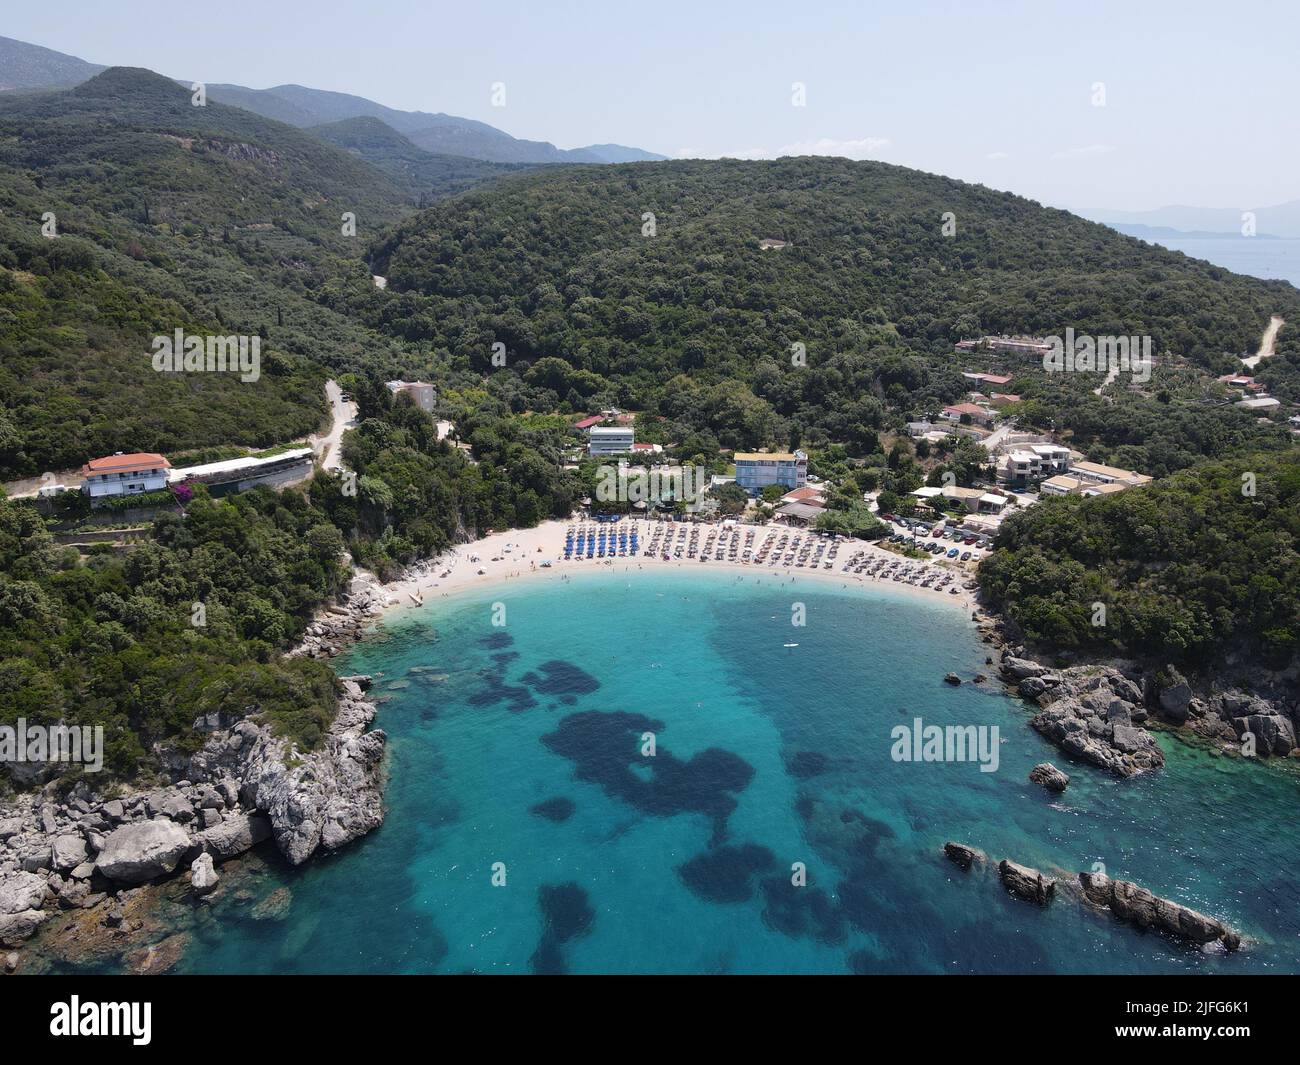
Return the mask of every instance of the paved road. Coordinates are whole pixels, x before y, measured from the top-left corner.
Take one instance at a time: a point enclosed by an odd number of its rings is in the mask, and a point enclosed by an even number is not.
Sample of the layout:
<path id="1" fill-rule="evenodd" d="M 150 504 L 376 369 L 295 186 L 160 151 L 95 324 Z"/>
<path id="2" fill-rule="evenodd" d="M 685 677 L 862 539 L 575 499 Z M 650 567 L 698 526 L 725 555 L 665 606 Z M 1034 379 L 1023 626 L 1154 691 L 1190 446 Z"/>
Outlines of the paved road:
<path id="1" fill-rule="evenodd" d="M 341 438 L 345 430 L 354 427 L 357 414 L 356 402 L 345 402 L 342 398 L 341 389 L 333 379 L 326 382 L 326 392 L 331 408 L 332 421 L 328 432 L 320 436 L 313 434 L 310 438 L 312 446 L 321 462 L 322 467 L 327 470 L 342 470 L 341 449 Z"/>

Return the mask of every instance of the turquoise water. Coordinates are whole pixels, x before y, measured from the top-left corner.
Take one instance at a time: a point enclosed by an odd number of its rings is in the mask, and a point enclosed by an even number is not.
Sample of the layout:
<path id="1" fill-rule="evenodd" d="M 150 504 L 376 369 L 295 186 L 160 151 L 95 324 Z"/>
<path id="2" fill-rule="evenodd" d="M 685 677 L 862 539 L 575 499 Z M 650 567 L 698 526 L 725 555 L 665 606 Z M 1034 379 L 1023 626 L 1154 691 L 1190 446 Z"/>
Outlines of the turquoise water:
<path id="1" fill-rule="evenodd" d="M 1064 761 L 1026 726 L 1027 710 L 995 686 L 944 685 L 947 670 L 971 678 L 988 653 L 960 610 L 874 591 L 780 586 L 773 576 L 605 571 L 545 584 L 525 581 L 437 602 L 392 620 L 387 639 L 360 645 L 339 668 L 376 674 L 374 693 L 386 696 L 378 723 L 390 736 L 389 815 L 383 828 L 340 854 L 272 875 L 294 895 L 283 921 L 226 918 L 201 925 L 181 969 L 199 972 L 987 972 L 1300 971 L 1300 898 L 1295 775 L 1229 760 L 1164 738 L 1166 771 L 1125 783 Z M 1060 896 L 1045 911 L 1007 897 L 990 872 L 963 874 L 939 853 L 949 838 L 1047 869 L 1105 869 L 1229 921 L 1255 940 L 1237 957 L 1201 954 L 1090 914 Z M 917 716 L 927 723 L 999 726 L 1000 765 L 987 774 L 975 763 L 894 762 L 890 729 Z M 1031 766 L 1050 757 L 1072 774 L 1069 791 L 1055 798 L 1025 780 Z M 793 863 L 805 864 L 807 886 L 791 886 Z M 806 607 L 806 627 L 790 625 L 795 601 Z M 492 626 L 494 601 L 506 605 L 505 627 Z M 655 733 L 655 756 L 640 751 L 646 731 Z M 494 864 L 504 863 L 505 886 L 493 886 Z"/>

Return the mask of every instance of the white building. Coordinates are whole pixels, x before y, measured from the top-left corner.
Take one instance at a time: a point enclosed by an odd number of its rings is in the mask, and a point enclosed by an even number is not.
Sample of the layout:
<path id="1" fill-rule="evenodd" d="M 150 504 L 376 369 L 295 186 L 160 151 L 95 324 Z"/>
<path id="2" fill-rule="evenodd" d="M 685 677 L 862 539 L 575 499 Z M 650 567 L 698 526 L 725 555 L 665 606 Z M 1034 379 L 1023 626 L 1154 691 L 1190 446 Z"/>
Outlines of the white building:
<path id="1" fill-rule="evenodd" d="M 154 453 L 119 453 L 92 460 L 82 467 L 83 483 L 80 489 L 93 499 L 114 496 L 140 494 L 167 488 L 170 463 L 162 455 Z"/>
<path id="2" fill-rule="evenodd" d="M 592 456 L 614 455 L 632 452 L 634 445 L 634 429 L 630 426 L 594 426 L 588 430 L 588 453 Z"/>

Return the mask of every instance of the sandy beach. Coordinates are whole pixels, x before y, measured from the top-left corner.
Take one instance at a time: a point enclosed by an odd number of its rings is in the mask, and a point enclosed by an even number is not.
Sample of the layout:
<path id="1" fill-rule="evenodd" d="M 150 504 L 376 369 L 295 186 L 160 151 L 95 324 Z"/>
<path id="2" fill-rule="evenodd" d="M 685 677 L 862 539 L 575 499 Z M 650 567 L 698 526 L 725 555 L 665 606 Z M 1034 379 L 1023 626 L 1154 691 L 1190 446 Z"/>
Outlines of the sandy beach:
<path id="1" fill-rule="evenodd" d="M 865 540 L 841 540 L 831 569 L 748 562 L 681 557 L 667 560 L 646 553 L 656 526 L 662 524 L 676 535 L 698 527 L 702 544 L 710 531 L 719 531 L 720 523 L 693 525 L 635 521 L 606 526 L 609 530 L 638 528 L 642 553 L 623 557 L 564 560 L 566 532 L 585 524 L 579 521 L 548 521 L 534 528 L 493 533 L 417 565 L 405 577 L 382 586 L 389 599 L 384 614 L 450 597 L 468 591 L 509 585 L 515 581 L 539 582 L 564 580 L 576 574 L 607 574 L 612 578 L 637 573 L 710 571 L 774 586 L 816 586 L 883 590 L 970 612 L 975 606 L 973 594 L 963 586 L 975 575 L 972 567 L 957 565 L 946 559 L 910 559 Z M 855 555 L 858 563 L 897 562 L 917 573 L 947 575 L 952 579 L 946 589 L 928 588 L 889 578 L 844 571 Z M 819 540 L 808 532 L 781 526 L 736 526 L 742 536 L 753 528 L 760 545 L 769 532 Z"/>

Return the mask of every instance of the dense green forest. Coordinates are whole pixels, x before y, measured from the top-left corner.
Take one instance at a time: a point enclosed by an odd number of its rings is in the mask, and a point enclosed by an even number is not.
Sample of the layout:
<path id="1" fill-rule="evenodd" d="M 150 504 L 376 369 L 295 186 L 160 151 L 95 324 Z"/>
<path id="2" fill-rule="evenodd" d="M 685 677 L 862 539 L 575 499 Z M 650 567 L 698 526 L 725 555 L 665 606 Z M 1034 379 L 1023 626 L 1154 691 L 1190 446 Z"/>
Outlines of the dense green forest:
<path id="1" fill-rule="evenodd" d="M 0 478 L 78 466 L 90 456 L 118 450 L 156 450 L 225 445 L 268 446 L 315 428 L 324 417 L 323 369 L 403 364 L 402 346 L 330 309 L 323 294 L 329 284 L 369 285 L 364 241 L 414 208 L 410 191 L 357 157 L 298 130 L 218 103 L 193 107 L 190 91 L 147 71 L 114 68 L 71 91 L 0 98 Z M 158 375 L 150 364 L 151 340 L 178 327 L 200 334 L 261 336 L 263 375 L 255 384 L 220 374 Z M 343 236 L 342 213 L 355 214 L 357 237 Z M 57 238 L 41 232 L 50 213 Z"/>
<path id="2" fill-rule="evenodd" d="M 311 483 L 311 496 L 347 536 L 353 558 L 385 575 L 406 564 L 493 529 L 535 526 L 539 521 L 570 515 L 582 493 L 579 479 L 561 469 L 560 449 L 568 434 L 566 429 L 529 430 L 483 394 L 466 397 L 456 412 L 458 432 L 471 446 L 472 460 L 448 442 L 438 440 L 435 420 L 403 397 L 394 404 L 379 379 L 362 379 L 356 386 L 363 413 L 359 427 L 345 435 L 343 453 L 347 468 L 357 474 L 355 493 L 345 494 L 341 478 L 319 473 Z"/>
<path id="3" fill-rule="evenodd" d="M 1014 196 L 884 164 L 804 157 L 768 162 L 677 162 L 539 172 L 511 177 L 415 216 L 374 245 L 373 262 L 389 279 L 389 290 L 352 298 L 357 316 L 394 337 L 434 346 L 446 377 L 494 371 L 493 344 L 505 345 L 507 372 L 490 374 L 491 386 L 517 410 L 583 410 L 611 403 L 664 416 L 672 433 L 706 433 L 724 447 L 842 444 L 861 455 L 875 450 L 878 430 L 953 402 L 970 388 L 951 346 L 958 338 L 1002 332 L 1151 335 L 1154 349 L 1214 374 L 1238 366 L 1234 354 L 1253 349 L 1271 314 L 1300 315 L 1300 293 L 1285 283 L 1248 279 Z M 1162 473 L 1241 445 L 1267 446 L 1254 419 L 1230 408 L 1215 409 L 1182 390 L 1117 401 L 1090 397 L 1101 375 L 1048 375 L 1024 362 L 1012 368 L 1035 396 L 1037 420 L 1071 431 L 1082 446 Z M 1135 438 L 1135 422 L 1156 433 L 1149 455 Z M 787 247 L 763 251 L 758 242 L 768 236 L 790 241 Z M 955 215 L 956 235 L 943 235 L 944 212 Z"/>
<path id="4" fill-rule="evenodd" d="M 1211 668 L 1236 651 L 1281 668 L 1300 652 L 1300 457 L 1294 451 L 1288 454 L 1259 454 L 1225 462 L 1207 463 L 1140 488 L 1102 498 L 1050 498 L 1006 521 L 979 573 L 982 590 L 1024 629 L 1027 639 L 1046 648 L 1096 649 Z M 1094 624 L 1094 603 L 1105 604 L 1105 625 Z"/>
<path id="5" fill-rule="evenodd" d="M 181 513 L 163 515 L 156 521 L 151 541 L 124 555 L 96 551 L 82 563 L 76 549 L 57 546 L 31 504 L 0 500 L 0 722 L 104 724 L 107 771 L 125 777 L 153 767 L 150 745 L 166 737 L 194 743 L 191 727 L 198 716 L 219 711 L 237 719 L 255 704 L 277 725 L 309 746 L 319 740 L 332 715 L 334 687 L 329 668 L 309 660 L 281 660 L 277 654 L 306 626 L 312 607 L 338 589 L 347 573 L 339 561 L 344 541 L 338 530 L 296 490 L 277 495 L 264 488 L 219 502 L 198 497 Z"/>
<path id="6" fill-rule="evenodd" d="M 444 197 L 460 193 L 499 177 L 526 169 L 528 165 L 499 163 L 425 151 L 378 118 L 362 116 L 310 127 L 306 132 L 355 154 L 385 173 L 400 185 L 414 202 L 424 206 Z"/>

